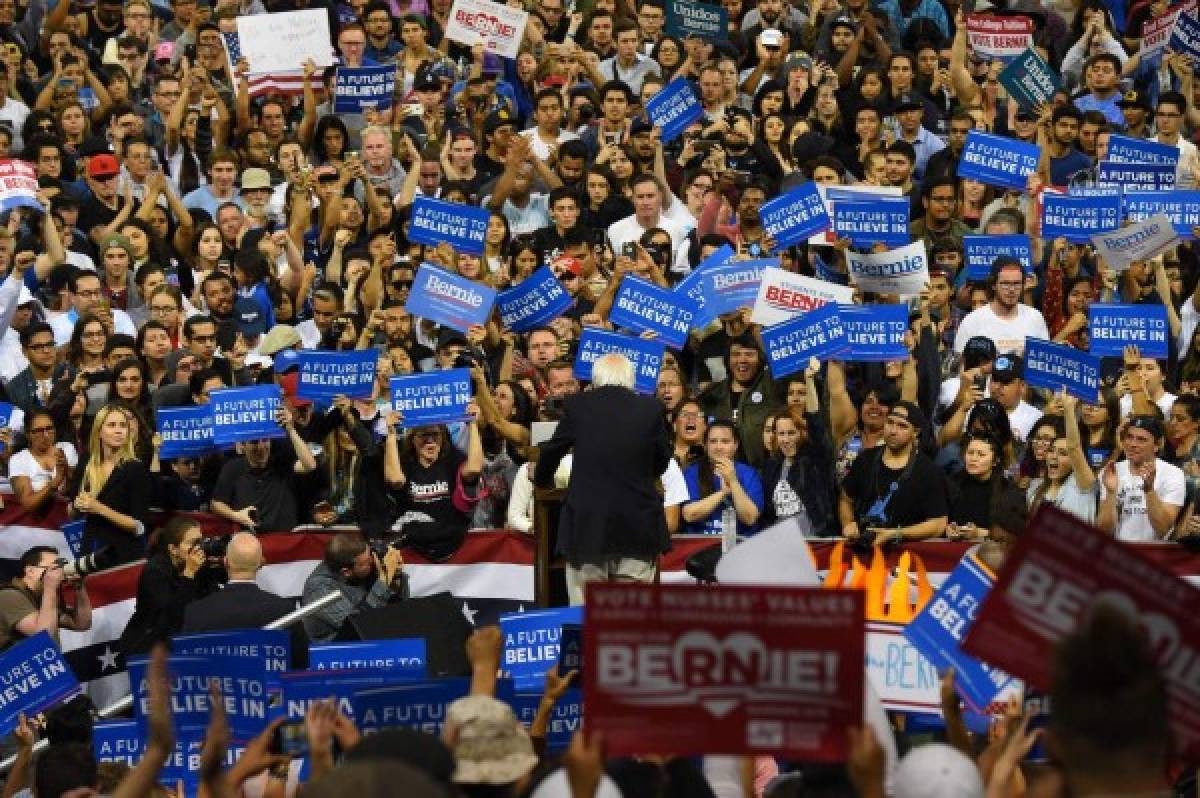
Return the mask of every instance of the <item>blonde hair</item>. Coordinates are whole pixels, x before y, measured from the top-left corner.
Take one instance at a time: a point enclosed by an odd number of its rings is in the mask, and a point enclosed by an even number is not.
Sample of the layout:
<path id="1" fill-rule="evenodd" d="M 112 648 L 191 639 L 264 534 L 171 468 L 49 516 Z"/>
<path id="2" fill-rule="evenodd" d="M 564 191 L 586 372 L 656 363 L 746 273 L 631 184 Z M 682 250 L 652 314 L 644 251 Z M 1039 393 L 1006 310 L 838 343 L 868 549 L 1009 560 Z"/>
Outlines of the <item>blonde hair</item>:
<path id="1" fill-rule="evenodd" d="M 81 484 L 81 490 L 94 496 L 101 492 L 108 478 L 103 473 L 104 454 L 100 433 L 109 416 L 117 412 L 125 418 L 128 429 L 126 440 L 120 449 L 115 453 L 114 469 L 127 461 L 136 459 L 134 444 L 136 432 L 134 420 L 127 409 L 115 404 L 108 404 L 101 408 L 95 417 L 89 437 L 89 457 Z"/>

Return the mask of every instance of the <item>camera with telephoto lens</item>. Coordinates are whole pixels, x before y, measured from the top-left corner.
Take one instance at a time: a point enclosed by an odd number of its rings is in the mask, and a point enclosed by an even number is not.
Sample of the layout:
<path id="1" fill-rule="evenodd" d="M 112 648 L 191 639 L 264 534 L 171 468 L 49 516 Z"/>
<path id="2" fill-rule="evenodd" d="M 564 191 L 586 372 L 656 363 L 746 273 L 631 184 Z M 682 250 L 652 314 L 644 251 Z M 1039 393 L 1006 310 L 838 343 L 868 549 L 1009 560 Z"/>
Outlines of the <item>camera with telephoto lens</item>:
<path id="1" fill-rule="evenodd" d="M 886 519 L 880 516 L 869 514 L 857 519 L 857 526 L 860 534 L 858 538 L 850 542 L 851 548 L 860 552 L 872 550 L 875 544 L 876 528 L 886 528 L 887 524 Z"/>
<path id="2" fill-rule="evenodd" d="M 223 537 L 205 537 L 201 539 L 197 545 L 205 555 L 206 560 L 210 560 L 223 561 L 229 544 L 229 536 Z"/>
<path id="3" fill-rule="evenodd" d="M 112 546 L 106 546 L 72 561 L 60 557 L 55 563 L 62 568 L 65 578 L 69 580 L 82 578 L 97 572 L 105 570 L 119 564 L 120 560 Z"/>
<path id="4" fill-rule="evenodd" d="M 463 350 L 457 355 L 453 363 L 453 368 L 473 368 L 480 365 L 478 358 L 473 352 Z"/>

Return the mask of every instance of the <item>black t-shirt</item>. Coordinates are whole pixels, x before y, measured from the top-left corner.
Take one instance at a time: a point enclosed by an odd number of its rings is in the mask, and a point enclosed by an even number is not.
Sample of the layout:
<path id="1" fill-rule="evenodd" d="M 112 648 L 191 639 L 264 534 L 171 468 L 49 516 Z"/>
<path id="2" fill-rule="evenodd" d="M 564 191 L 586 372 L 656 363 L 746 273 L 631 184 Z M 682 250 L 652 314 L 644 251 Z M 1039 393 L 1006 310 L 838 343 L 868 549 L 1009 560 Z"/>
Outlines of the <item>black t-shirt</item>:
<path id="1" fill-rule="evenodd" d="M 960 525 L 971 523 L 977 527 L 987 529 L 990 525 L 990 506 L 993 493 L 992 481 L 981 481 L 962 472 L 954 481 L 950 488 L 951 498 L 949 505 L 949 521 Z"/>
<path id="2" fill-rule="evenodd" d="M 401 494 L 400 513 L 417 511 L 426 514 L 436 522 L 461 524 L 466 525 L 466 516 L 455 508 L 452 501 L 459 470 L 466 458 L 448 442 L 449 452 L 443 450 L 443 455 L 428 467 L 422 466 L 416 458 L 402 462 L 403 473 L 407 479 Z"/>
<path id="3" fill-rule="evenodd" d="M 110 208 L 94 196 L 89 196 L 81 205 L 78 223 L 78 227 L 89 237 L 96 226 L 107 226 L 116 218 L 124 204 L 124 200 L 118 196 L 116 209 Z M 136 213 L 139 205 L 135 199 L 131 215 Z"/>
<path id="4" fill-rule="evenodd" d="M 854 502 L 857 517 L 865 517 L 877 502 L 882 505 L 881 514 L 889 528 L 914 525 L 932 518 L 948 515 L 943 474 L 926 455 L 918 453 L 907 477 L 901 479 L 904 468 L 894 470 L 881 463 L 885 446 L 858 454 L 843 484 L 843 489 Z"/>
<path id="5" fill-rule="evenodd" d="M 291 531 L 298 523 L 296 500 L 292 485 L 295 478 L 294 465 L 296 458 L 288 441 L 272 441 L 272 452 L 265 468 L 258 470 L 252 469 L 244 456 L 226 463 L 221 471 L 212 494 L 213 501 L 221 501 L 237 512 L 250 506 L 256 507 L 258 519 L 257 528 L 263 531 Z"/>

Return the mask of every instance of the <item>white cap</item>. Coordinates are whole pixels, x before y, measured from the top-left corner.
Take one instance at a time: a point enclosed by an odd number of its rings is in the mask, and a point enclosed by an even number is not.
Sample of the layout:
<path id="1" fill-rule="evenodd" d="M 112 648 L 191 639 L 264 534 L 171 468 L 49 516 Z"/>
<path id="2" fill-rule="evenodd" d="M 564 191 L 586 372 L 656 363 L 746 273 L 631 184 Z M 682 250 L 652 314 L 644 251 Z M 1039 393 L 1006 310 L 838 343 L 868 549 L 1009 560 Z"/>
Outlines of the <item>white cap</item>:
<path id="1" fill-rule="evenodd" d="M 777 47 L 782 46 L 783 36 L 780 30 L 774 28 L 770 28 L 762 31 L 760 35 L 760 42 L 767 47 Z"/>
<path id="2" fill-rule="evenodd" d="M 978 769 L 973 761 L 956 749 L 943 743 L 932 743 L 913 749 L 901 759 L 896 770 L 893 795 L 897 798 L 984 798 L 984 785 Z"/>

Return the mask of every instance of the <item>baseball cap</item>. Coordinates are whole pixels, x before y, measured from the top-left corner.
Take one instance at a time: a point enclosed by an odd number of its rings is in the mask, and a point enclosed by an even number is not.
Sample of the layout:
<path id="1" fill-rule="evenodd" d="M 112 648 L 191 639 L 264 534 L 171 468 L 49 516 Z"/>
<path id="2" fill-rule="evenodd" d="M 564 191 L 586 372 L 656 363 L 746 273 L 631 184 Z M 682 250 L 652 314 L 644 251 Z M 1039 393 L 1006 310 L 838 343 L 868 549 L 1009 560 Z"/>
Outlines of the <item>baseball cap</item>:
<path id="1" fill-rule="evenodd" d="M 243 336 L 254 337 L 262 335 L 266 330 L 266 318 L 261 306 L 257 301 L 247 298 L 239 298 L 233 307 L 238 326 Z"/>
<path id="2" fill-rule="evenodd" d="M 922 102 L 914 95 L 908 94 L 904 94 L 899 99 L 894 109 L 895 114 L 907 111 L 919 110 L 923 110 L 924 106 Z"/>
<path id="3" fill-rule="evenodd" d="M 966 756 L 956 749 L 943 743 L 931 743 L 912 749 L 899 762 L 895 771 L 893 795 L 897 798 L 983 798 L 984 786 L 977 766 Z"/>
<path id="4" fill-rule="evenodd" d="M 488 52 L 483 53 L 483 62 L 481 66 L 481 74 L 500 74 L 503 70 L 503 63 L 499 55 Z"/>
<path id="5" fill-rule="evenodd" d="M 279 382 L 283 394 L 284 400 L 290 407 L 295 408 L 306 407 L 312 404 L 311 400 L 297 398 L 296 395 L 298 388 L 299 372 L 293 371 L 283 376 Z"/>
<path id="6" fill-rule="evenodd" d="M 1149 415 L 1131 415 L 1126 423 L 1130 427 L 1135 427 L 1150 433 L 1156 439 L 1161 439 L 1164 435 L 1164 429 L 1163 422 L 1155 416 Z"/>
<path id="7" fill-rule="evenodd" d="M 652 122 L 646 116 L 640 115 L 632 121 L 630 129 L 631 136 L 652 131 L 654 126 Z"/>
<path id="8" fill-rule="evenodd" d="M 492 112 L 485 119 L 483 125 L 483 134 L 492 134 L 498 129 L 506 126 L 515 128 L 515 123 L 509 111 L 503 108 Z"/>
<path id="9" fill-rule="evenodd" d="M 963 364 L 965 368 L 973 368 L 996 359 L 997 351 L 993 340 L 985 336 L 974 336 L 967 341 L 963 350 Z"/>
<path id="10" fill-rule="evenodd" d="M 120 173 L 120 167 L 118 161 L 113 155 L 105 153 L 92 156 L 88 164 L 88 176 L 95 178 L 110 178 Z"/>
<path id="11" fill-rule="evenodd" d="M 1125 92 L 1123 96 L 1116 104 L 1121 108 L 1132 107 L 1141 108 L 1148 111 L 1153 108 L 1147 93 L 1135 88 Z"/>
<path id="12" fill-rule="evenodd" d="M 440 350 L 455 343 L 467 346 L 468 342 L 463 333 L 451 327 L 443 327 L 439 333 L 437 343 L 437 349 Z"/>
<path id="13" fill-rule="evenodd" d="M 442 87 L 440 80 L 433 72 L 428 69 L 422 69 L 416 75 L 414 79 L 413 90 L 419 92 L 440 91 Z"/>
<path id="14" fill-rule="evenodd" d="M 556 273 L 560 273 L 564 271 L 570 272 L 576 276 L 580 276 L 582 272 L 582 265 L 576 258 L 569 256 L 561 256 L 554 259 L 551 264 L 552 270 Z"/>
<path id="15" fill-rule="evenodd" d="M 285 324 L 277 324 L 264 336 L 258 348 L 259 353 L 272 357 L 283 350 L 290 349 L 301 343 L 301 337 L 293 326 Z"/>
<path id="16" fill-rule="evenodd" d="M 766 47 L 781 47 L 783 38 L 780 30 L 773 28 L 769 28 L 762 31 L 760 35 L 760 42 Z"/>
<path id="17" fill-rule="evenodd" d="M 538 762 L 528 733 L 507 704 L 491 696 L 471 695 L 454 701 L 447 709 L 444 736 L 450 742 L 456 762 L 453 782 L 461 784 L 502 785 L 517 781 L 531 771 Z"/>
<path id="18" fill-rule="evenodd" d="M 851 16 L 842 15 L 834 19 L 831 25 L 831 30 L 838 27 L 842 27 L 847 28 L 853 32 L 857 32 L 858 24 Z"/>
<path id="19" fill-rule="evenodd" d="M 1023 378 L 1023 361 L 1019 355 L 1007 353 L 997 357 L 993 364 L 992 379 L 997 382 L 1006 383 Z"/>
<path id="20" fill-rule="evenodd" d="M 128 238 L 123 235 L 117 234 L 113 234 L 108 236 L 102 241 L 99 249 L 101 257 L 110 249 L 115 248 L 122 249 L 131 259 L 133 258 L 132 247 Z"/>
<path id="21" fill-rule="evenodd" d="M 804 53 L 796 53 L 788 57 L 785 67 L 789 70 L 798 68 L 807 70 L 811 72 L 813 64 L 810 56 Z"/>

